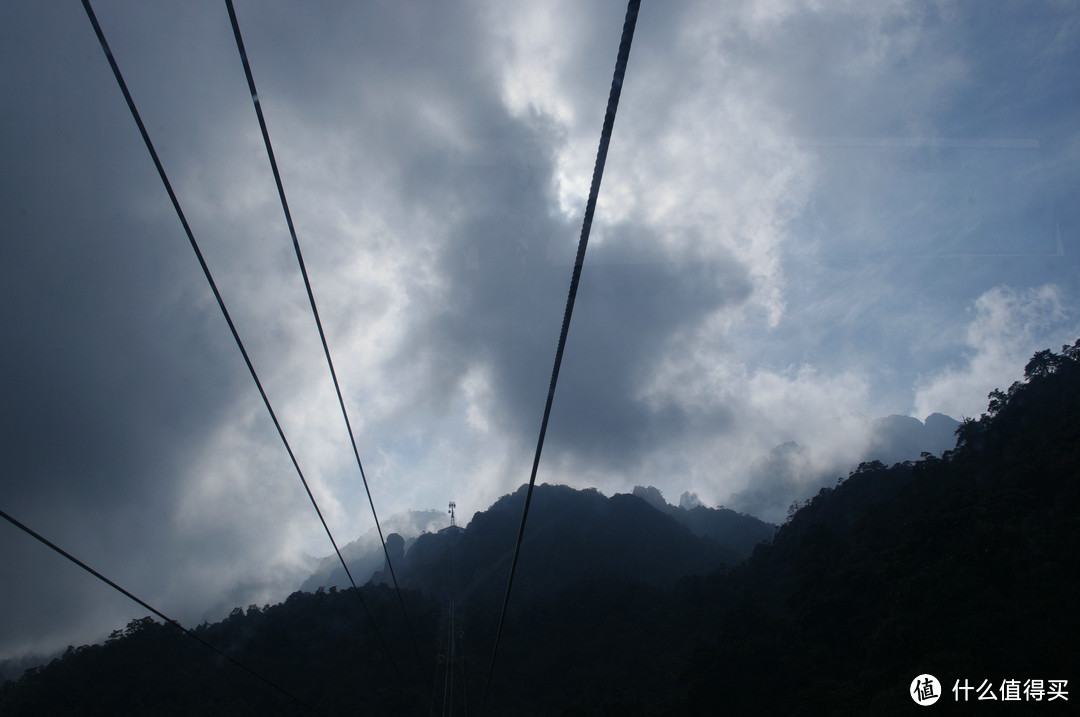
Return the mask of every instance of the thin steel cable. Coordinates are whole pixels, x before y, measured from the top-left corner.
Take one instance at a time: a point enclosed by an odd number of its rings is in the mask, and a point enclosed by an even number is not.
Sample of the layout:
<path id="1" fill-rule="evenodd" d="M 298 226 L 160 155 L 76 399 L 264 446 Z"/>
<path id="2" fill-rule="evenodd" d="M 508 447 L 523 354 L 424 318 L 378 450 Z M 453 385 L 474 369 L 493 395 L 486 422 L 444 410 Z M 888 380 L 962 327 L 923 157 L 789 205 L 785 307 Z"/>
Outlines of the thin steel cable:
<path id="1" fill-rule="evenodd" d="M 445 667 L 443 698 L 441 717 L 447 717 L 448 704 L 452 697 L 453 645 L 453 601 L 451 600 L 448 606 L 448 620 L 447 647 Z"/>
<path id="2" fill-rule="evenodd" d="M 438 664 L 436 661 L 436 666 L 433 672 L 432 696 L 429 710 L 428 717 L 434 717 L 434 710 L 436 698 L 438 693 L 437 689 L 439 673 Z M 438 654 L 438 645 L 436 648 L 436 654 Z M 441 636 L 441 629 L 440 634 Z"/>
<path id="3" fill-rule="evenodd" d="M 453 709 L 454 685 L 453 687 L 454 675 L 454 660 L 456 645 L 456 606 L 455 602 L 452 598 L 450 601 L 450 624 L 449 647 L 449 659 L 447 672 L 449 697 L 446 711 L 447 717 L 452 717 Z"/>
<path id="4" fill-rule="evenodd" d="M 458 630 L 457 639 L 461 656 L 461 687 L 463 699 L 463 711 L 466 717 L 468 717 L 469 712 L 468 707 L 466 673 L 466 656 L 464 644 L 464 630 Z"/>
<path id="5" fill-rule="evenodd" d="M 519 528 L 502 609 L 499 620 L 491 661 L 480 707 L 480 716 L 484 712 L 505 620 L 539 464 L 575 301 L 609 145 L 640 5 L 640 0 L 629 0 L 626 14 L 590 189 L 553 368 Z"/>
<path id="6" fill-rule="evenodd" d="M 325 714 L 319 710 L 247 665 L 226 653 L 190 629 L 185 627 L 159 610 L 94 569 L 5 512 L 0 509 L 0 516 L 16 527 L 76 565 L 162 619 L 165 623 L 171 625 L 233 664 L 313 713 Z"/>
<path id="7" fill-rule="evenodd" d="M 376 636 L 403 684 L 407 685 L 398 666 L 354 580 L 302 471 L 238 332 L 188 222 L 126 84 L 94 12 L 89 0 L 82 0 L 82 3 L 129 108 L 185 232 L 218 304 L 283 444 L 326 533 L 372 626 Z"/>
<path id="8" fill-rule="evenodd" d="M 466 660 L 463 636 L 464 631 L 456 626 L 457 622 L 455 613 L 455 632 L 454 636 L 458 647 L 457 651 L 460 655 L 458 662 L 461 668 L 461 689 L 464 715 L 468 716 L 467 686 L 466 677 Z M 457 561 L 457 540 L 450 547 L 451 578 L 450 583 L 451 598 L 456 611 L 458 578 Z"/>
<path id="9" fill-rule="evenodd" d="M 389 553 L 359 452 L 339 382 L 298 239 L 256 87 L 232 0 L 225 0 L 227 9 L 261 132 L 298 263 L 333 383 L 356 463 L 360 473 L 400 607 L 412 645 L 417 663 L 423 673 L 422 661 L 412 626 L 403 599 L 392 561 Z"/>

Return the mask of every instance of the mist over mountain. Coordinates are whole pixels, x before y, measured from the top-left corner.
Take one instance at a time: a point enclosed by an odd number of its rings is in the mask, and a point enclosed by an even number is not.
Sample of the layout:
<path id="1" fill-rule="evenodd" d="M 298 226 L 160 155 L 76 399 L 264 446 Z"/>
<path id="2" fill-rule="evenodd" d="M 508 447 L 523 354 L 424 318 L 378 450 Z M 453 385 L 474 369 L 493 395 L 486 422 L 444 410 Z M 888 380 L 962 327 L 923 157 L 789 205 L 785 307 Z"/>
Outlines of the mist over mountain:
<path id="1" fill-rule="evenodd" d="M 754 516 L 724 507 L 712 508 L 702 505 L 696 495 L 684 491 L 677 505 L 669 504 L 655 487 L 636 486 L 631 492 L 699 537 L 711 541 L 727 563 L 747 558 L 757 543 L 772 538 L 775 526 Z M 798 462 L 806 450 L 794 443 L 779 445 L 763 463 L 762 474 L 755 476 L 754 488 L 735 496 L 736 503 L 775 513 L 786 511 L 793 501 L 808 498 L 824 485 L 832 484 L 847 468 L 825 471 L 809 480 L 799 472 Z M 913 417 L 894 415 L 872 421 L 872 443 L 863 460 L 878 460 L 886 464 L 917 459 L 923 451 L 938 455 L 955 444 L 955 431 L 960 422 L 937 412 L 921 422 Z M 409 554 L 421 533 L 436 533 L 448 525 L 448 517 L 442 510 L 416 511 L 384 521 L 384 534 L 399 533 L 405 540 L 405 566 L 398 570 L 398 575 L 408 574 L 419 585 L 423 581 L 412 568 Z M 385 557 L 376 532 L 372 530 L 341 549 L 358 584 L 365 582 L 385 567 Z M 301 590 L 312 591 L 321 586 L 345 588 L 350 585 L 336 554 L 322 558 L 317 570 L 301 584 Z M 562 511 L 557 513 L 587 521 L 582 511 Z M 514 499 L 507 495 L 489 510 L 504 510 L 504 501 Z M 489 518 L 481 518 L 482 531 L 487 531 Z M 470 535 L 465 544 L 472 545 L 474 540 L 487 540 Z M 426 546 L 419 551 L 423 554 L 438 548 Z M 564 528 L 571 531 L 578 529 L 569 522 Z M 379 579 L 389 583 L 388 573 Z M 444 539 L 432 539 L 439 546 Z M 598 500 L 598 493 L 587 500 Z M 648 526 L 639 526 L 648 534 Z M 618 523 L 618 518 L 604 514 Z M 618 533 L 622 527 L 611 526 Z M 686 548 L 694 552 L 699 547 Z M 418 555 L 415 559 L 428 560 Z"/>
<path id="2" fill-rule="evenodd" d="M 638 580 L 666 587 L 688 574 L 702 574 L 742 560 L 750 553 L 746 545 L 770 538 L 776 527 L 730 511 L 718 512 L 717 524 L 730 524 L 731 541 L 697 534 L 682 521 L 637 496 L 617 494 L 609 498 L 594 490 L 579 491 L 565 486 L 538 485 L 534 492 L 514 589 L 526 598 L 553 592 L 585 579 Z M 489 510 L 476 514 L 465 530 L 448 529 L 418 537 L 407 553 L 397 575 L 403 586 L 443 595 L 455 594 L 462 599 L 485 599 L 503 589 L 525 497 L 525 487 L 498 500 Z"/>
<path id="3" fill-rule="evenodd" d="M 587 576 L 607 575 L 618 578 L 638 578 L 657 583 L 670 583 L 688 574 L 700 574 L 747 558 L 756 544 L 771 538 L 777 527 L 728 509 L 713 509 L 698 505 L 689 510 L 665 503 L 657 488 L 635 488 L 632 495 L 618 494 L 609 498 L 596 491 L 541 484 L 534 489 L 533 512 L 526 531 L 521 568 L 523 590 L 532 590 L 536 574 L 536 587 L 551 590 Z M 448 516 L 438 511 L 415 512 L 414 526 L 424 525 L 424 531 L 408 537 L 388 532 L 388 548 L 395 543 L 402 554 L 393 564 L 400 585 L 445 597 L 454 590 L 461 597 L 496 590 L 508 567 L 524 500 L 524 487 L 475 515 L 467 527 L 449 527 Z M 391 585 L 382 547 L 373 532 L 342 550 L 355 578 Z M 324 558 L 318 571 L 304 582 L 300 589 L 311 592 L 320 587 L 344 589 L 350 585 L 336 556 Z"/>
<path id="4" fill-rule="evenodd" d="M 770 527 L 728 510 L 703 508 L 688 493 L 674 507 L 655 488 L 637 487 L 632 495 L 604 496 L 597 491 L 542 485 L 536 489 L 485 713 L 524 715 L 692 715 L 716 713 L 798 715 L 900 715 L 916 709 L 908 690 L 915 675 L 934 674 L 944 687 L 939 713 L 964 708 L 953 695 L 953 684 L 992 682 L 996 708 L 1015 707 L 1014 714 L 1066 713 L 1070 699 L 1002 702 L 1006 681 L 1035 681 L 1070 698 L 1080 670 L 1074 635 L 1080 634 L 1080 555 L 1073 549 L 1080 523 L 1080 340 L 1058 353 L 1042 350 L 1027 364 L 1023 380 L 991 393 L 987 413 L 959 424 L 953 449 L 890 465 L 870 460 L 797 508 L 770 540 L 754 547 L 749 557 L 711 537 L 724 530 L 763 531 Z M 362 587 L 363 611 L 352 589 L 294 593 L 282 604 L 238 608 L 223 622 L 197 627 L 197 634 L 268 677 L 293 697 L 288 697 L 245 674 L 169 625 L 146 618 L 115 632 L 105 644 L 71 649 L 61 658 L 0 688 L 0 712 L 7 714 L 305 714 L 307 704 L 323 714 L 425 714 L 435 704 L 474 714 L 485 685 L 509 561 L 526 491 L 522 488 L 475 516 L 468 526 L 419 535 L 406 552 L 404 538 L 392 541 L 410 624 L 404 624 L 392 589 L 375 583 Z"/>
<path id="5" fill-rule="evenodd" d="M 9 680 L 17 680 L 28 670 L 35 669 L 48 662 L 50 658 L 44 658 L 40 656 L 32 655 L 21 658 L 13 658 L 0 660 L 0 684 Z"/>
<path id="6" fill-rule="evenodd" d="M 698 537 L 714 541 L 737 554 L 740 559 L 747 558 L 757 544 L 772 539 L 776 526 L 727 508 L 710 508 L 702 505 L 695 494 L 683 492 L 678 506 L 667 503 L 659 490 L 654 487 L 635 486 L 631 494 L 637 496 L 686 527 Z"/>
<path id="7" fill-rule="evenodd" d="M 731 503 L 737 510 L 769 520 L 782 521 L 792 503 L 800 502 L 815 494 L 822 487 L 832 485 L 836 478 L 860 463 L 876 460 L 888 465 L 898 462 L 918 459 L 923 452 L 939 455 L 954 445 L 956 429 L 961 423 L 941 413 L 933 413 L 923 421 L 910 416 L 893 415 L 872 420 L 866 425 L 867 445 L 855 460 L 821 460 L 806 447 L 794 441 L 789 441 L 774 447 L 769 454 L 758 459 L 751 468 L 749 486 L 731 496 Z"/>
<path id="8" fill-rule="evenodd" d="M 887 465 L 905 461 L 918 459 L 921 453 L 926 452 L 937 455 L 952 448 L 955 443 L 955 432 L 961 421 L 940 413 L 934 413 L 922 421 L 910 416 L 893 415 L 875 420 L 872 441 L 863 458 L 864 461 L 877 460 Z"/>
<path id="9" fill-rule="evenodd" d="M 342 555 L 349 566 L 351 572 L 358 585 L 366 583 L 375 573 L 384 567 L 385 557 L 377 530 L 372 528 L 357 539 L 341 547 Z M 423 532 L 437 530 L 447 523 L 444 511 L 426 510 L 394 515 L 381 521 L 385 537 L 393 533 L 403 536 L 407 545 Z M 343 588 L 351 586 L 338 557 L 334 554 L 320 559 L 317 569 L 299 586 L 302 591 L 314 592 L 317 588 L 333 586 Z"/>

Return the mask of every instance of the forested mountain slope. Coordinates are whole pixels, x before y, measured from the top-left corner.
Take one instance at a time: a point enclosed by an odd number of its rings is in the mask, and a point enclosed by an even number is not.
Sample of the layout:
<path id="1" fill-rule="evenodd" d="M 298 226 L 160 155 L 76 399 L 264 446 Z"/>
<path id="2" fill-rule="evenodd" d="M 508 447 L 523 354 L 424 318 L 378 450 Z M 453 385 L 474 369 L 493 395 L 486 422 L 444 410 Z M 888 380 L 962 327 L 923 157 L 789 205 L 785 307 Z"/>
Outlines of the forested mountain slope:
<path id="1" fill-rule="evenodd" d="M 862 465 L 834 488 L 821 490 L 744 563 L 727 562 L 684 525 L 634 496 L 605 496 L 558 487 L 539 487 L 522 555 L 520 593 L 515 586 L 485 715 L 906 714 L 921 709 L 907 696 L 911 680 L 924 672 L 939 677 L 944 693 L 934 713 L 1066 714 L 1076 699 L 1004 702 L 1000 691 L 1005 680 L 1066 680 L 1069 691 L 1077 685 L 1080 584 L 1080 351 L 1080 341 L 1059 353 L 1039 352 L 1026 367 L 1024 380 L 991 394 L 987 414 L 960 424 L 955 449 L 917 462 Z M 490 661 L 508 551 L 520 514 L 520 490 L 476 517 L 468 530 L 421 536 L 401 570 L 416 646 L 414 650 L 390 589 L 371 585 L 362 591 L 381 633 L 376 636 L 351 590 L 295 594 L 281 605 L 238 611 L 222 623 L 200 627 L 200 634 L 326 714 L 426 714 L 434 694 L 447 694 L 448 599 L 456 599 L 454 711 L 476 714 Z M 104 645 L 80 648 L 0 689 L 0 714 L 304 714 L 306 709 L 245 674 L 170 626 L 136 621 Z M 998 700 L 958 705 L 951 690 L 956 681 L 973 687 L 992 682 Z"/>

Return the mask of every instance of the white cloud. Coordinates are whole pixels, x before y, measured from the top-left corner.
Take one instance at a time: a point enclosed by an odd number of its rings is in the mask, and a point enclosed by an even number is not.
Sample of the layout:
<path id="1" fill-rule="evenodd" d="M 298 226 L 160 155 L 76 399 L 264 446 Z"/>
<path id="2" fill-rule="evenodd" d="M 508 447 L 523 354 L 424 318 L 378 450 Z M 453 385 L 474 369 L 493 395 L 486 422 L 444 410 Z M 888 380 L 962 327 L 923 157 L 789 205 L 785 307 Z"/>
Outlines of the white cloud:
<path id="1" fill-rule="evenodd" d="M 1078 328 L 1073 318 L 1076 313 L 1065 304 L 1063 291 L 1056 285 L 1049 284 L 1026 290 L 1019 290 L 1006 286 L 995 287 L 981 295 L 970 309 L 974 315 L 964 333 L 964 345 L 968 348 L 966 362 L 921 379 L 916 387 L 914 416 L 925 416 L 936 411 L 956 417 L 975 417 L 986 410 L 988 392 L 996 388 L 1004 389 L 1023 376 L 1023 367 L 1036 351 L 1048 348 L 1055 350 L 1074 339 Z"/>

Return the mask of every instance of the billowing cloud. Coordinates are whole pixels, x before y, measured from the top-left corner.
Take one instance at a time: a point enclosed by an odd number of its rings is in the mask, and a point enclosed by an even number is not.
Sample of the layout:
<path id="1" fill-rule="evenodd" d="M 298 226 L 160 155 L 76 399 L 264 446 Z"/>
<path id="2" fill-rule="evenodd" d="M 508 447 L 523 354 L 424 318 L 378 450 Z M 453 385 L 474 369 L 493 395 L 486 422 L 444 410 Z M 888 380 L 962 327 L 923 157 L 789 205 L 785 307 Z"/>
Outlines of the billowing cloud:
<path id="1" fill-rule="evenodd" d="M 962 364 L 945 368 L 941 373 L 927 377 L 916 386 L 916 412 L 939 411 L 956 416 L 975 417 L 986 411 L 987 395 L 993 388 L 1005 389 L 1023 376 L 1023 367 L 1035 352 L 1047 348 L 1054 350 L 1073 341 L 1080 328 L 1076 323 L 1075 314 L 1064 301 L 1062 289 L 1055 285 L 1050 284 L 1020 292 L 1008 286 L 995 287 L 979 297 L 972 308 L 973 317 L 964 334 L 964 339 L 968 352 Z"/>

